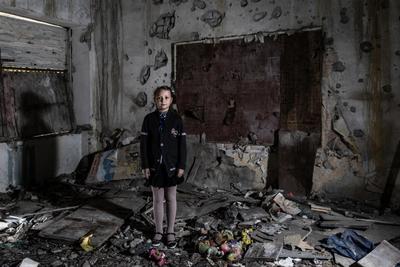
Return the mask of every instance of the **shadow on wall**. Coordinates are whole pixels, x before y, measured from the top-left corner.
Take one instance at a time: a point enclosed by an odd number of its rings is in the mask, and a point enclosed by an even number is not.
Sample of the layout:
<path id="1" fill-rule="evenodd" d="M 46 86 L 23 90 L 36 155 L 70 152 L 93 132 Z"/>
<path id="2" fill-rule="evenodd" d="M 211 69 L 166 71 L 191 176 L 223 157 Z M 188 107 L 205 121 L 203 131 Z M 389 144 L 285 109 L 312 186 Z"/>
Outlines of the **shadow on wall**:
<path id="1" fill-rule="evenodd" d="M 23 146 L 22 159 L 22 178 L 21 185 L 27 188 L 37 185 L 43 185 L 44 181 L 49 178 L 56 177 L 57 148 L 56 139 L 53 137 L 37 137 L 40 135 L 51 133 L 52 129 L 45 121 L 52 121 L 44 118 L 49 115 L 51 105 L 42 97 L 32 92 L 26 92 L 21 94 L 20 118 L 18 120 L 21 124 L 20 128 L 21 130 L 20 136 L 25 139 Z"/>

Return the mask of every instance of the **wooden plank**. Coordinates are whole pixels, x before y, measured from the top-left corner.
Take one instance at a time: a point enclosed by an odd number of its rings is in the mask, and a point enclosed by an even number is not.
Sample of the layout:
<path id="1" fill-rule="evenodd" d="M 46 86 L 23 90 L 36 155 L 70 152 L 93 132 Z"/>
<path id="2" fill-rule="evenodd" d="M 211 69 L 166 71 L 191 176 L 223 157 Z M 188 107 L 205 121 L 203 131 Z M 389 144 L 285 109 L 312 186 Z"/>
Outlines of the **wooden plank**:
<path id="1" fill-rule="evenodd" d="M 319 226 L 322 228 L 347 228 L 364 230 L 369 228 L 370 227 L 372 223 L 371 222 L 353 221 L 344 220 L 340 221 L 326 221 L 320 222 Z"/>
<path id="2" fill-rule="evenodd" d="M 71 214 L 57 221 L 55 221 L 40 232 L 39 236 L 46 238 L 61 240 L 69 242 L 76 242 L 83 236 L 90 232 L 94 233 L 91 241 L 94 247 L 98 247 L 111 237 L 123 224 L 124 220 L 107 212 L 101 210 L 90 206 L 84 206 Z"/>
<path id="3" fill-rule="evenodd" d="M 2 67 L 27 68 L 50 69 L 62 70 L 66 69 L 67 31 L 65 28 L 52 26 L 8 17 L 0 16 L 0 38 L 1 56 L 5 61 Z"/>
<path id="4" fill-rule="evenodd" d="M 396 266 L 396 264 L 400 262 L 400 250 L 395 247 L 385 240 L 383 240 L 375 249 L 363 258 L 357 262 L 358 266 L 366 267 L 387 266 Z"/>

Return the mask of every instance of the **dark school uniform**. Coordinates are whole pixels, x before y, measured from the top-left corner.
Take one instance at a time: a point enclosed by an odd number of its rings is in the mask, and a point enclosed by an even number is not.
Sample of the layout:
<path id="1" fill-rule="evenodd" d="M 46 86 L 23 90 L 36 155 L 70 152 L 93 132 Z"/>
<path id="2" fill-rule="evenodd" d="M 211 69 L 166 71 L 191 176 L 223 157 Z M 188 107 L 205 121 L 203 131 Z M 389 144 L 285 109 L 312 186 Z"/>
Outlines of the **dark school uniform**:
<path id="1" fill-rule="evenodd" d="M 143 169 L 150 168 L 150 173 L 149 184 L 155 187 L 168 187 L 177 185 L 180 180 L 177 176 L 178 169 L 185 169 L 186 159 L 186 133 L 184 132 L 182 120 L 178 113 L 175 110 L 171 109 L 164 113 L 161 113 L 157 110 L 145 116 L 142 127 L 140 142 L 140 146 L 141 164 Z"/>

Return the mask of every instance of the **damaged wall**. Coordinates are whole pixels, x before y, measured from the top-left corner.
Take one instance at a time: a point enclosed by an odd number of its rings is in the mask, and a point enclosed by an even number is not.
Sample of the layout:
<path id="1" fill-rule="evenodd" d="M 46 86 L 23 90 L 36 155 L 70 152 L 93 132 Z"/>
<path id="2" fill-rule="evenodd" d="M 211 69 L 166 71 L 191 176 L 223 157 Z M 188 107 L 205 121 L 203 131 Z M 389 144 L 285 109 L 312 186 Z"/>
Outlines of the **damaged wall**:
<path id="1" fill-rule="evenodd" d="M 321 89 L 323 100 L 322 107 L 322 148 L 317 158 L 314 173 L 314 193 L 331 196 L 343 196 L 342 189 L 346 189 L 347 196 L 362 199 L 378 200 L 383 188 L 398 139 L 400 126 L 394 119 L 399 115 L 399 97 L 396 90 L 399 84 L 399 37 L 393 33 L 398 32 L 400 7 L 398 1 L 370 1 L 366 0 L 348 1 L 257 1 L 235 1 L 231 0 L 207 1 L 122 1 L 117 16 L 118 32 L 122 32 L 123 40 L 117 39 L 113 35 L 109 35 L 110 40 L 95 44 L 102 49 L 107 42 L 116 41 L 116 46 L 123 47 L 123 63 L 119 58 L 118 75 L 123 80 L 106 88 L 107 94 L 112 95 L 115 106 L 107 106 L 107 112 L 117 111 L 115 119 L 103 128 L 124 127 L 135 133 L 139 130 L 144 115 L 154 108 L 152 101 L 152 92 L 157 85 L 170 84 L 172 68 L 171 51 L 172 44 L 178 42 L 255 33 L 283 31 L 289 34 L 296 30 L 313 27 L 321 27 L 326 37 Z M 168 59 L 166 66 L 154 69 L 155 57 L 159 51 L 165 51 Z M 323 161 L 320 165 L 321 157 L 335 157 L 336 164 Z M 109 69 L 108 76 L 113 72 Z M 118 57 L 122 56 L 119 50 Z"/>
<path id="2" fill-rule="evenodd" d="M 399 27 L 400 6 L 398 1 L 352 1 L 347 5 L 342 5 L 332 0 L 324 12 L 331 12 L 339 15 L 332 18 L 328 18 L 324 24 L 327 33 L 322 81 L 323 107 L 323 123 L 322 148 L 316 159 L 316 163 L 314 171 L 314 193 L 332 196 L 346 196 L 370 201 L 377 203 L 384 188 L 399 139 L 400 124 L 394 119 L 399 116 L 399 96 L 395 89 L 399 82 L 399 58 L 397 54 L 399 41 L 397 34 Z"/>
<path id="3" fill-rule="evenodd" d="M 68 62 L 71 57 L 73 62 L 70 67 L 73 96 L 74 115 L 77 125 L 89 125 L 91 121 L 91 98 L 89 62 L 90 55 L 88 47 L 80 42 L 81 33 L 86 31 L 87 26 L 90 22 L 90 1 L 80 0 L 59 1 L 53 0 L 39 1 L 23 0 L 19 1 L 11 0 L 0 0 L 0 12 L 10 13 L 66 27 L 70 30 L 71 35 L 69 40 L 72 44 L 72 55 L 68 49 L 66 57 Z M 9 185 L 21 185 L 30 180 L 40 183 L 43 179 L 53 177 L 63 173 L 69 173 L 73 171 L 82 156 L 88 153 L 88 134 L 82 133 L 45 137 L 33 140 L 17 141 L 0 144 L 0 192 L 4 192 Z"/>

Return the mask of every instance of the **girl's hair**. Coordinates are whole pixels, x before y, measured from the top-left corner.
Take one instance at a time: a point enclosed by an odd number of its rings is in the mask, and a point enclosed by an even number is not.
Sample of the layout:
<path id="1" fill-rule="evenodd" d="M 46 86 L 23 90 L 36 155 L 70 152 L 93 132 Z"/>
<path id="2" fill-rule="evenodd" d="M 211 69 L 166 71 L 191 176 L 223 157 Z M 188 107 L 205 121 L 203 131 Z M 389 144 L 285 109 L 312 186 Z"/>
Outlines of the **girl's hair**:
<path id="1" fill-rule="evenodd" d="M 159 94 L 162 90 L 168 91 L 170 92 L 173 99 L 175 98 L 175 96 L 173 90 L 172 91 L 171 87 L 163 85 L 164 86 L 160 86 L 156 88 L 153 94 L 153 98 L 155 99 Z"/>

